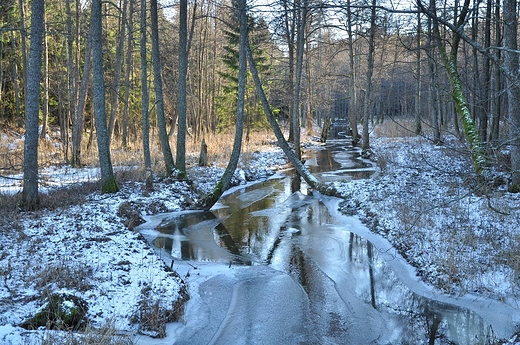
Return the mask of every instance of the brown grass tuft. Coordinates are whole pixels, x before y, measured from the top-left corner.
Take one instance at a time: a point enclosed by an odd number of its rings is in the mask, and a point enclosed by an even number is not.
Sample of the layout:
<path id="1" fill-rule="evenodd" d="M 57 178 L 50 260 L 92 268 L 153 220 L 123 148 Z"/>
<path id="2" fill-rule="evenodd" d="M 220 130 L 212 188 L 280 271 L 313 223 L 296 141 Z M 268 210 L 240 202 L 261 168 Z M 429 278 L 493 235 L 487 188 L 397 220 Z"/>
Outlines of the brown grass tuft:
<path id="1" fill-rule="evenodd" d="M 391 138 L 404 137 L 415 136 L 415 120 L 410 118 L 399 118 L 397 119 L 387 119 L 381 124 L 374 125 L 373 132 L 377 137 L 384 137 Z"/>

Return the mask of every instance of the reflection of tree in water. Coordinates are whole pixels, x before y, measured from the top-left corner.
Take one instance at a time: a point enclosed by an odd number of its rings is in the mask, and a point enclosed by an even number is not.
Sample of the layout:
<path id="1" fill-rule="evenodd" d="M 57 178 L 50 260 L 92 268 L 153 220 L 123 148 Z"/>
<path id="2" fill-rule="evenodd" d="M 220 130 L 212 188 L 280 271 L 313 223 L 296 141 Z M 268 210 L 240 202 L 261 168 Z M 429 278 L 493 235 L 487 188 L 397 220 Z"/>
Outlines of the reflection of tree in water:
<path id="1" fill-rule="evenodd" d="M 400 321 L 395 324 L 402 328 L 398 333 L 411 344 L 454 344 L 461 345 L 494 344 L 493 331 L 487 328 L 479 315 L 466 309 L 422 297 L 415 294 L 404 285 L 397 277 L 390 266 L 386 264 L 372 244 L 354 233 L 350 233 L 348 237 L 348 258 L 349 270 L 355 274 L 357 279 L 369 279 L 368 284 L 360 284 L 366 288 L 359 291 L 360 297 L 382 312 L 392 315 L 395 319 Z"/>
<path id="2" fill-rule="evenodd" d="M 331 230 L 330 225 L 338 225 L 338 220 L 331 216 L 326 206 L 315 197 L 300 193 L 301 181 L 294 179 L 292 184 L 286 183 L 284 196 L 265 187 L 260 191 L 234 196 L 233 213 L 228 208 L 217 212 L 222 222 L 211 213 L 181 216 L 169 222 L 168 227 L 158 227 L 161 232 L 172 234 L 171 238 L 161 238 L 156 241 L 156 246 L 168 250 L 174 245 L 177 253 L 181 253 L 183 259 L 203 259 L 212 257 L 205 253 L 207 242 L 196 242 L 201 240 L 211 242 L 212 248 L 225 249 L 236 262 L 251 264 L 253 257 L 256 262 L 262 262 L 290 275 L 309 296 L 309 305 L 314 327 L 324 338 L 338 340 L 346 333 L 351 317 L 348 311 L 348 306 L 334 297 L 334 283 L 318 267 L 314 257 L 313 249 L 319 253 L 320 243 L 308 243 L 310 251 L 306 250 L 308 239 L 320 235 L 326 243 L 328 235 L 344 249 L 345 274 L 354 276 L 352 288 L 362 301 L 375 308 L 388 320 L 387 325 L 400 344 L 492 344 L 491 330 L 487 329 L 478 315 L 469 311 L 421 297 L 412 293 L 396 275 L 376 247 L 355 233 L 336 232 Z M 246 203 L 246 207 L 240 207 L 239 202 Z M 204 233 L 208 235 L 203 238 L 196 237 Z M 189 235 L 194 244 L 188 242 Z"/>
<path id="3" fill-rule="evenodd" d="M 434 312 L 428 313 L 428 309 L 426 308 L 425 307 L 426 317 L 426 324 L 428 333 L 428 343 L 429 345 L 433 345 L 435 344 L 435 340 L 437 337 L 438 330 L 442 320 L 442 315 L 438 313 Z"/>
<path id="4" fill-rule="evenodd" d="M 241 263 L 248 265 L 252 265 L 252 261 L 248 258 L 244 257 L 240 251 L 239 248 L 224 225 L 220 222 L 215 228 L 216 232 L 217 232 L 220 243 L 219 243 L 221 247 L 225 248 L 234 256 L 234 260 Z"/>
<path id="5" fill-rule="evenodd" d="M 375 292 L 375 288 L 373 263 L 372 244 L 369 242 L 367 242 L 367 251 L 369 271 L 370 283 L 370 287 L 371 303 L 374 308 L 376 308 Z"/>

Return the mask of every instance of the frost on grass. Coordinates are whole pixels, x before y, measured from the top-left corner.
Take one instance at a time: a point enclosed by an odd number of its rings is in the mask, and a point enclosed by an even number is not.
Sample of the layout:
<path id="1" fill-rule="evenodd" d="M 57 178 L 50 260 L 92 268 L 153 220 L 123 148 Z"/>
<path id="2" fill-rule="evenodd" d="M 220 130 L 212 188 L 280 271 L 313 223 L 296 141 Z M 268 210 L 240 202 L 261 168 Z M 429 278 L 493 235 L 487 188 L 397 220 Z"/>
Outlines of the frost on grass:
<path id="1" fill-rule="evenodd" d="M 378 139 L 372 143 L 380 160 L 384 162 L 382 173 L 374 180 L 358 180 L 336 183 L 336 187 L 346 199 L 342 206 L 342 212 L 358 215 L 371 229 L 387 238 L 416 269 L 423 279 L 444 292 L 457 294 L 476 293 L 503 299 L 517 295 L 520 291 L 519 281 L 520 267 L 519 230 L 520 218 L 519 199 L 518 195 L 507 193 L 505 186 L 487 186 L 488 182 L 476 176 L 466 155 L 458 153 L 464 149 L 454 140 L 441 147 L 431 145 L 416 138 L 399 138 L 395 139 Z"/>
<path id="2" fill-rule="evenodd" d="M 63 344 L 87 343 L 106 344 L 126 344 L 128 339 L 120 339 L 121 332 L 146 334 L 155 337 L 164 337 L 166 323 L 181 319 L 184 311 L 184 305 L 189 298 L 186 281 L 165 264 L 139 233 L 131 230 L 148 215 L 184 210 L 191 207 L 205 190 L 213 187 L 223 171 L 219 168 L 199 169 L 194 167 L 188 174 L 195 182 L 168 178 L 155 180 L 153 190 L 146 190 L 141 182 L 128 182 L 121 185 L 121 189 L 115 194 L 102 194 L 91 191 L 81 198 L 57 194 L 75 200 L 68 205 L 66 199 L 53 203 L 53 207 L 33 213 L 18 214 L 13 222 L 2 220 L 0 231 L 0 343 Z M 19 325 L 35 316 L 47 304 L 48 297 L 55 294 L 71 296 L 85 302 L 89 309 L 84 317 L 85 329 L 84 333 L 51 333 L 42 329 L 28 332 L 20 329 Z M 273 174 L 270 167 L 278 161 L 285 162 L 276 149 L 269 153 L 252 153 L 253 162 L 242 162 L 234 177 L 234 184 L 238 185 L 250 180 L 263 178 Z M 58 185 L 63 186 L 60 173 L 53 170 L 52 175 Z M 74 171 L 67 171 L 62 176 L 70 176 Z M 79 184 L 79 177 L 73 177 L 74 183 Z M 68 193 L 75 193 L 76 189 L 71 189 Z M 93 177 L 88 173 L 87 180 Z"/>
<path id="3" fill-rule="evenodd" d="M 133 202 L 142 206 L 151 200 L 124 188 L 115 195 L 92 195 L 86 203 L 55 211 L 41 211 L 36 215 L 21 217 L 19 228 L 0 232 L 0 240 L 4 244 L 0 250 L 0 319 L 4 325 L 18 325 L 38 313 L 38 308 L 45 304 L 46 296 L 65 293 L 85 301 L 89 308 L 85 318 L 91 327 L 100 327 L 109 320 L 113 320 L 115 329 L 135 332 L 142 326 L 129 318 L 143 305 L 143 290 L 148 290 L 147 295 L 161 301 L 167 314 L 177 314 L 186 298 L 182 293 L 185 283 L 180 277 L 171 272 L 138 233 L 129 230 L 123 223 L 123 219 L 117 216 L 119 206 L 125 202 Z M 167 199 L 167 194 L 162 195 L 166 210 L 180 210 L 182 189 Z M 144 214 L 148 211 L 143 207 L 140 211 Z"/>

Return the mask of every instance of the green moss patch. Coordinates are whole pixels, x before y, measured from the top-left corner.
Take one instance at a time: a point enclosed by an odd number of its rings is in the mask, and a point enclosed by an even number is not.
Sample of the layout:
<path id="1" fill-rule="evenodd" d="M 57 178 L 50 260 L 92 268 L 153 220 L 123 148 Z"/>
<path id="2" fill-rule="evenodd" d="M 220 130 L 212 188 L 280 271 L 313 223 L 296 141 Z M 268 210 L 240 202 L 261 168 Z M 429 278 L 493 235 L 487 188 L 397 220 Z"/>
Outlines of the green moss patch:
<path id="1" fill-rule="evenodd" d="M 84 328 L 86 324 L 86 316 L 88 309 L 86 301 L 76 296 L 63 293 L 55 293 L 47 297 L 42 307 L 38 310 L 34 316 L 23 322 L 20 326 L 29 330 L 34 330 L 44 326 L 47 329 L 70 330 L 80 330 Z"/>

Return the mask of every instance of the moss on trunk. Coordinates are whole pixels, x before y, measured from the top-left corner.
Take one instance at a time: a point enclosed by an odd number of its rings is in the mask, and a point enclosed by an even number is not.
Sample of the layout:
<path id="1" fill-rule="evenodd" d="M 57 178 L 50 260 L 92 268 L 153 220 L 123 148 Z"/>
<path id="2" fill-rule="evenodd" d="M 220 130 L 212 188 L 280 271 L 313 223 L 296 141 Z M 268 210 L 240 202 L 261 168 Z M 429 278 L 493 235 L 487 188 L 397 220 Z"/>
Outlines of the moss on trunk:
<path id="1" fill-rule="evenodd" d="M 102 188 L 102 194 L 109 193 L 117 193 L 119 190 L 116 181 L 114 177 L 113 177 L 105 181 L 104 182 Z"/>

